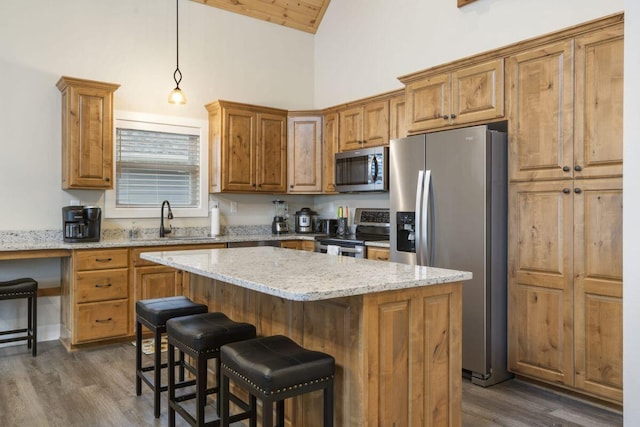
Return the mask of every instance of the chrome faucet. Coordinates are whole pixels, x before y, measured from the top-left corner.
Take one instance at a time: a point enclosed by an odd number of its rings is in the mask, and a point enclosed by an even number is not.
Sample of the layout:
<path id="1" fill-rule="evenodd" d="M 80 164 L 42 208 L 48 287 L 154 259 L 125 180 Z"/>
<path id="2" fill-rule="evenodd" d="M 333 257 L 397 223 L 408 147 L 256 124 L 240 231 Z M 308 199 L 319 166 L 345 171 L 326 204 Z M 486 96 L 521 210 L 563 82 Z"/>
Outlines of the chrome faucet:
<path id="1" fill-rule="evenodd" d="M 173 216 L 170 204 L 168 200 L 164 200 L 162 203 L 161 208 L 160 225 L 159 236 L 161 237 L 165 237 L 165 234 L 170 234 L 172 230 L 171 226 L 169 223 L 169 228 L 165 230 L 164 221 L 164 208 L 166 203 L 167 209 L 167 218 L 168 220 L 173 219 Z"/>

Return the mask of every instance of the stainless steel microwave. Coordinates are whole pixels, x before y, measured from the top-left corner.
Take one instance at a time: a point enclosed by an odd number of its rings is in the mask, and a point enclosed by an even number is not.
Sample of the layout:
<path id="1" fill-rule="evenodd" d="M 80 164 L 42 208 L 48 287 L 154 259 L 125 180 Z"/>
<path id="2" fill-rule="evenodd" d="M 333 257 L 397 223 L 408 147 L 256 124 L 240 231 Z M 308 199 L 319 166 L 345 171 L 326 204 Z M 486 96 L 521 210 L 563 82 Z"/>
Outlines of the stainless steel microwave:
<path id="1" fill-rule="evenodd" d="M 356 192 L 379 191 L 388 191 L 388 164 L 389 150 L 386 146 L 358 150 L 348 151 L 335 154 L 335 187 L 337 192 Z"/>

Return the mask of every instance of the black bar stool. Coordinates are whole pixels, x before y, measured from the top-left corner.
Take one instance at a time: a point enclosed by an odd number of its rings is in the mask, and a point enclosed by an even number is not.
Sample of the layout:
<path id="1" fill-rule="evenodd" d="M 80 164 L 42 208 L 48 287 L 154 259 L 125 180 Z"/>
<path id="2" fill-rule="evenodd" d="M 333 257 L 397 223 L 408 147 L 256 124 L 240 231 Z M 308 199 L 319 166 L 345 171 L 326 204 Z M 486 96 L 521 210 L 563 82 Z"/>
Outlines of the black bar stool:
<path id="1" fill-rule="evenodd" d="M 168 378 L 168 400 L 169 408 L 168 419 L 170 427 L 175 427 L 175 415 L 176 411 L 190 426 L 219 426 L 220 419 L 205 423 L 205 409 L 208 395 L 217 393 L 216 406 L 216 411 L 219 415 L 220 403 L 219 389 L 220 369 L 220 360 L 219 355 L 221 346 L 230 343 L 255 338 L 257 329 L 252 324 L 235 322 L 222 313 L 214 312 L 205 314 L 188 316 L 170 319 L 167 323 L 169 366 L 173 366 L 174 360 L 174 347 L 195 360 L 196 382 L 196 388 L 195 393 L 184 394 L 180 396 L 176 396 L 175 368 L 170 368 Z M 216 358 L 215 374 L 217 385 L 211 388 L 207 388 L 207 367 L 208 359 Z M 241 414 L 233 418 L 233 422 L 249 418 L 248 408 L 244 402 L 233 395 L 232 399 L 247 412 Z M 181 403 L 196 398 L 196 413 L 194 418 Z"/>
<path id="2" fill-rule="evenodd" d="M 155 418 L 160 418 L 160 393 L 167 390 L 167 386 L 161 385 L 161 369 L 166 368 L 167 364 L 161 364 L 161 335 L 166 332 L 166 324 L 169 319 L 181 316 L 206 313 L 208 309 L 207 305 L 196 303 L 183 296 L 172 297 L 142 300 L 136 301 L 136 395 L 141 396 L 141 384 L 143 380 L 154 392 L 154 412 Z M 149 366 L 142 366 L 142 326 L 146 327 L 152 331 L 155 345 L 154 364 Z M 180 380 L 184 381 L 184 356 L 181 352 L 179 361 L 180 367 Z M 145 373 L 153 370 L 153 379 L 149 378 Z"/>
<path id="3" fill-rule="evenodd" d="M 0 335 L 26 334 L 23 336 L 1 339 L 0 343 L 5 343 L 27 340 L 27 348 L 32 349 L 32 355 L 34 358 L 37 354 L 37 300 L 38 282 L 30 278 L 21 278 L 13 280 L 0 282 L 0 300 L 17 299 L 27 298 L 28 310 L 28 323 L 27 328 L 16 329 L 0 332 Z"/>
<path id="4" fill-rule="evenodd" d="M 302 348 L 286 336 L 268 336 L 223 346 L 220 353 L 221 363 L 221 386 L 222 402 L 221 415 L 222 427 L 228 427 L 232 420 L 229 411 L 229 379 L 250 393 L 251 417 L 251 426 L 256 426 L 255 398 L 259 398 L 263 402 L 262 417 L 262 427 L 273 427 L 273 404 L 276 403 L 276 427 L 284 427 L 284 400 L 313 391 L 322 389 L 324 402 L 323 421 L 324 427 L 333 427 L 333 421 L 335 358 L 327 354 Z"/>

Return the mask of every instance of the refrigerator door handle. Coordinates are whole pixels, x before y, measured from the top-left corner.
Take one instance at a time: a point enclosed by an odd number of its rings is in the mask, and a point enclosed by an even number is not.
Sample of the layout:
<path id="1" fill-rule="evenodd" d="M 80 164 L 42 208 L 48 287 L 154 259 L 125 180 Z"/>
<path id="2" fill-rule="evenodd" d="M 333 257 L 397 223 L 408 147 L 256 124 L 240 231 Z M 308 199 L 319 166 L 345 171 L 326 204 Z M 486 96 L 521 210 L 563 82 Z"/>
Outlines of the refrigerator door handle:
<path id="1" fill-rule="evenodd" d="M 431 171 L 426 171 L 426 183 L 425 181 L 426 194 L 425 209 L 428 209 L 428 216 L 425 214 L 425 221 L 427 221 L 425 225 L 426 235 L 425 239 L 429 242 L 427 248 L 428 262 L 424 265 L 432 266 L 434 265 L 435 257 L 435 250 L 434 246 L 435 242 L 435 210 L 433 192 L 433 187 L 431 177 Z"/>
<path id="2" fill-rule="evenodd" d="M 416 262 L 417 265 L 423 265 L 423 260 L 424 244 L 422 240 L 422 231 L 424 226 L 422 222 L 423 201 L 424 189 L 424 177 L 425 171 L 421 170 L 418 173 L 418 178 L 416 188 L 416 199 L 414 222 L 415 220 L 415 240 Z"/>
<path id="3" fill-rule="evenodd" d="M 430 228 L 434 221 L 429 221 L 429 214 L 433 214 L 433 209 L 430 209 L 431 181 L 431 171 L 427 169 L 424 173 L 424 180 L 422 192 L 423 194 L 423 198 L 421 210 L 421 222 L 424 230 L 420 236 L 421 244 L 424 249 L 422 255 L 420 265 L 431 266 L 433 261 L 432 244 L 432 231 Z"/>

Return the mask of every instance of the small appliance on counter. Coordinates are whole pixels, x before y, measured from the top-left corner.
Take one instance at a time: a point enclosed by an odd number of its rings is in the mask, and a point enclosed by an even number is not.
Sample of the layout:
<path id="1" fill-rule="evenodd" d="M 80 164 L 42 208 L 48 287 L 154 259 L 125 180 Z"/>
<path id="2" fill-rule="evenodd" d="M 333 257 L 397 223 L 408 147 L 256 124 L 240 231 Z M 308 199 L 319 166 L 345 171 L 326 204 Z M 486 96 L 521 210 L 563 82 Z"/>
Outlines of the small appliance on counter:
<path id="1" fill-rule="evenodd" d="M 317 221 L 318 216 L 316 212 L 306 207 L 296 212 L 295 217 L 295 233 L 314 233 L 314 225 Z"/>
<path id="2" fill-rule="evenodd" d="M 91 242 L 97 242 L 100 240 L 101 226 L 101 208 L 93 206 L 67 206 L 62 208 L 63 224 L 63 236 L 64 242 L 72 243 Z"/>
<path id="3" fill-rule="evenodd" d="M 273 202 L 275 206 L 275 215 L 272 222 L 272 234 L 276 235 L 281 234 L 285 234 L 289 232 L 288 225 L 286 219 L 286 202 L 282 200 L 274 200 Z"/>
<path id="4" fill-rule="evenodd" d="M 314 232 L 316 233 L 328 235 L 335 235 L 337 230 L 338 223 L 338 219 L 331 218 L 333 219 L 320 218 L 315 221 L 314 226 Z"/>

